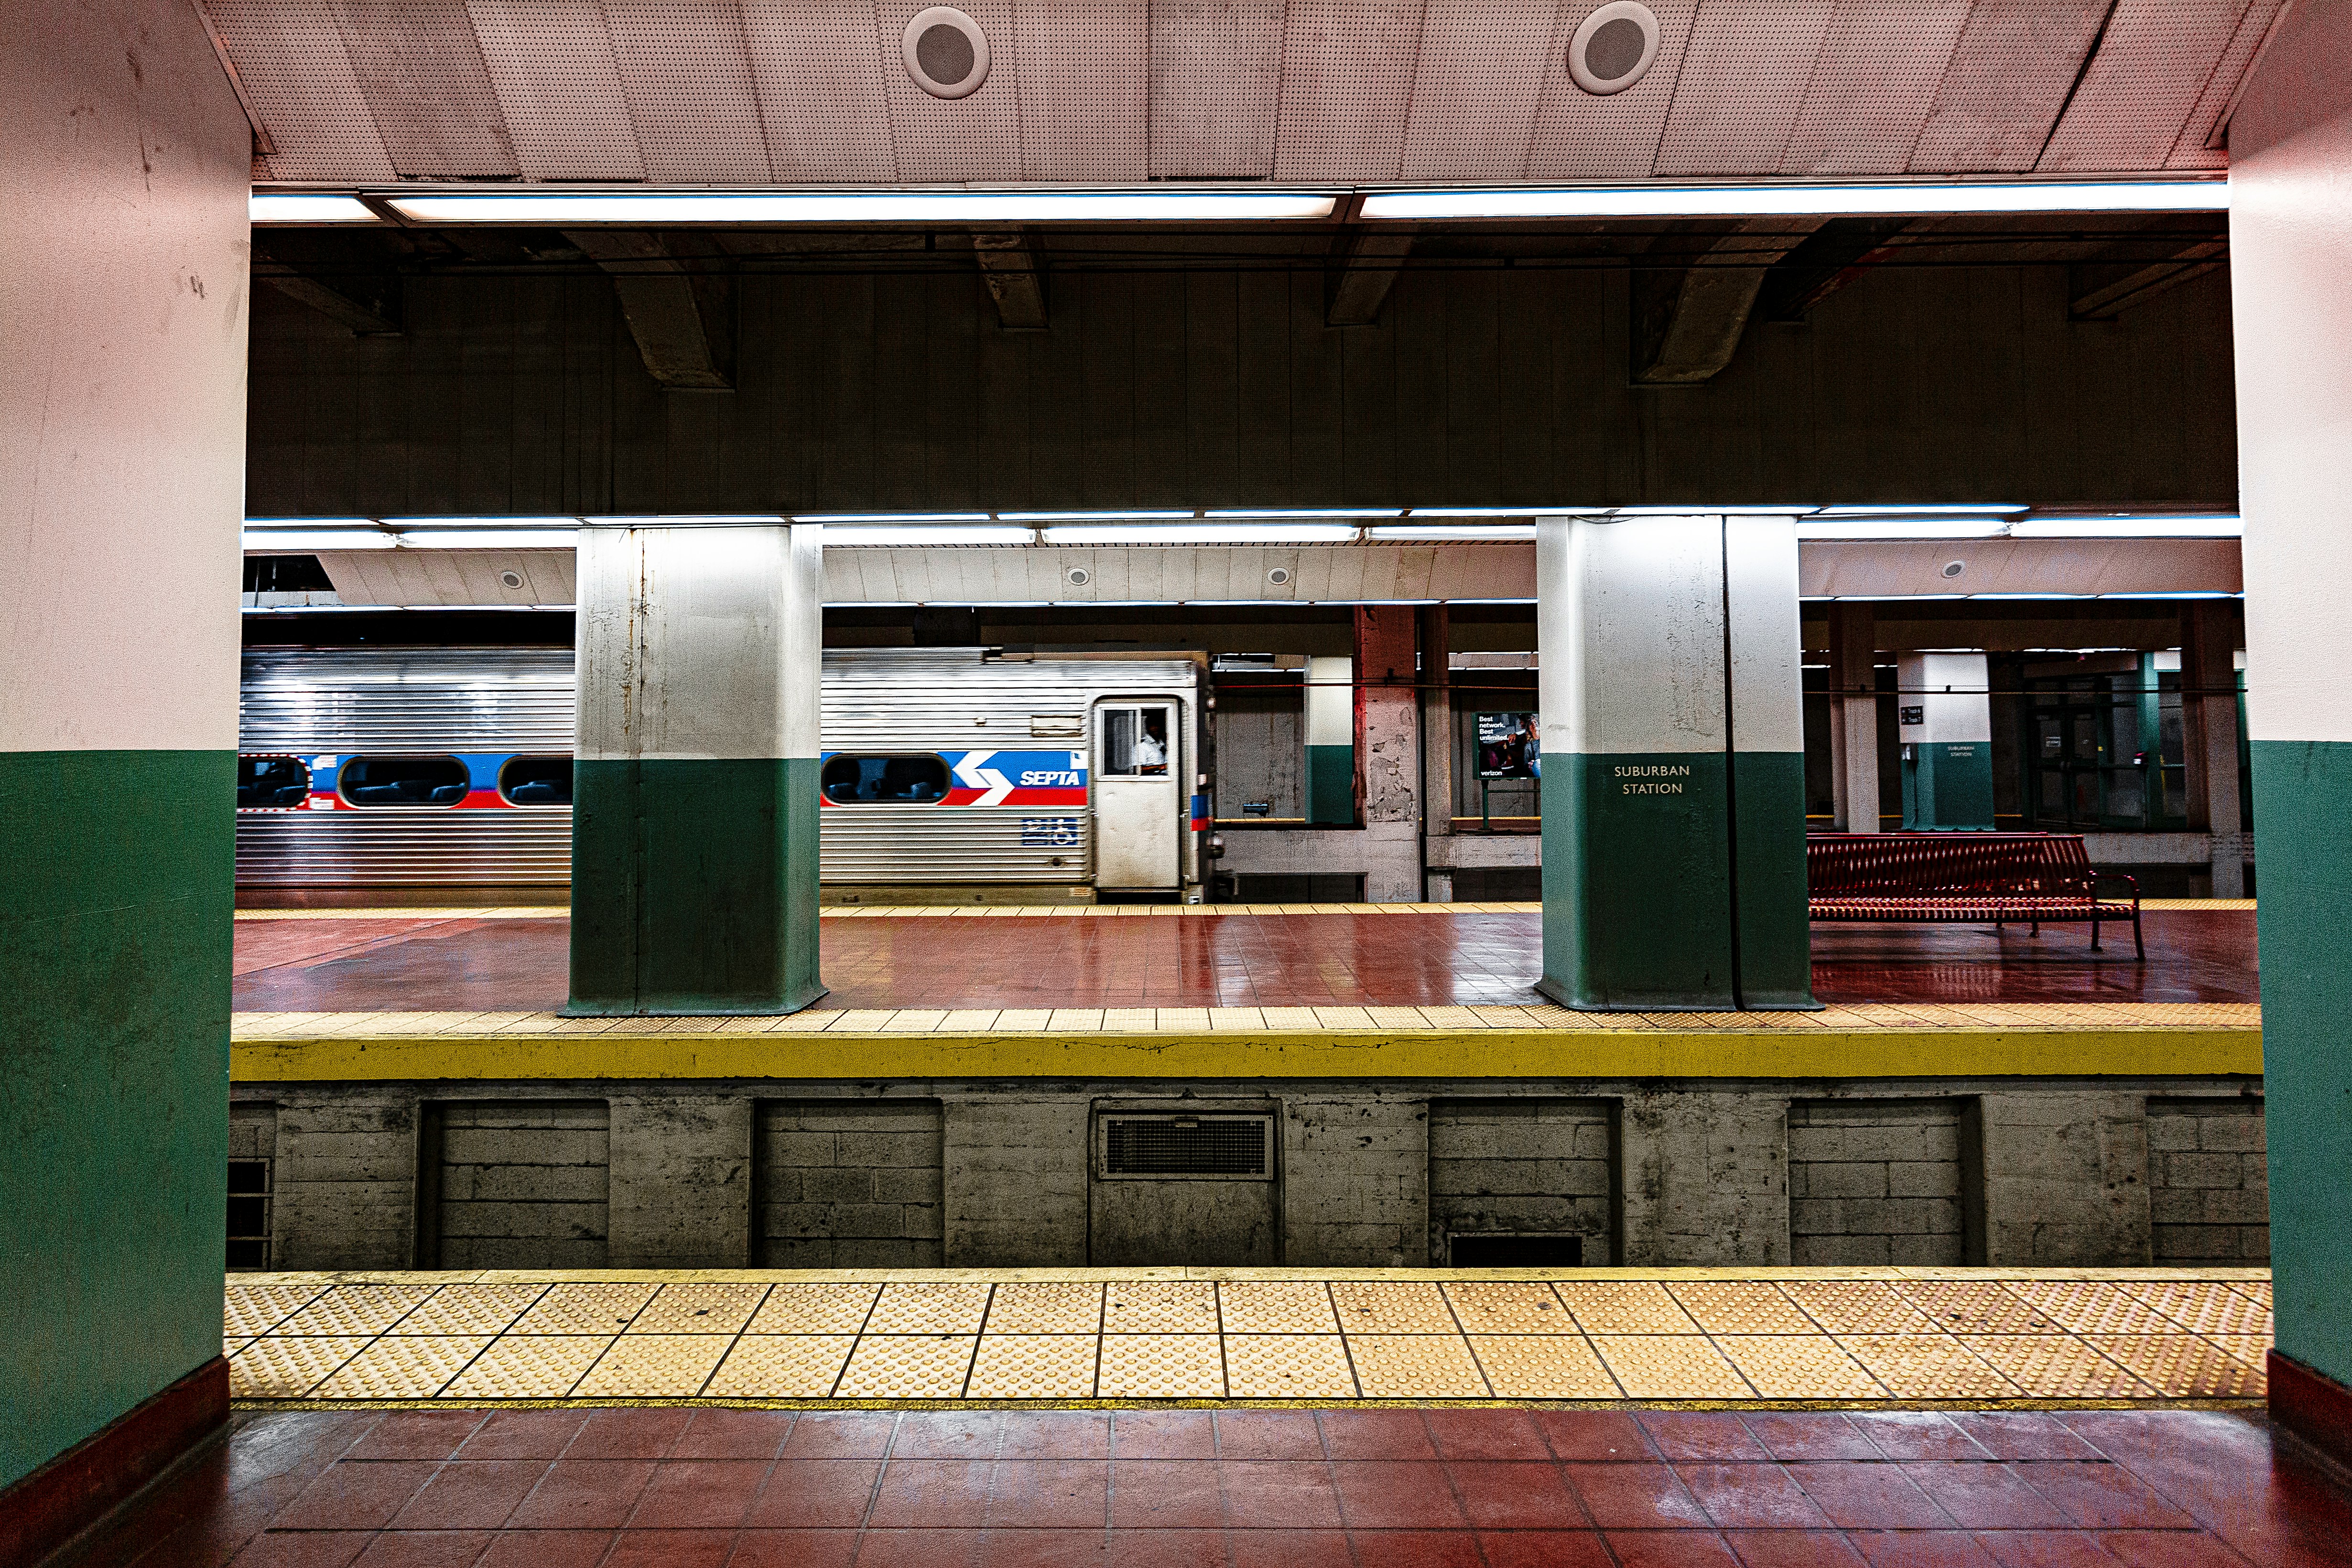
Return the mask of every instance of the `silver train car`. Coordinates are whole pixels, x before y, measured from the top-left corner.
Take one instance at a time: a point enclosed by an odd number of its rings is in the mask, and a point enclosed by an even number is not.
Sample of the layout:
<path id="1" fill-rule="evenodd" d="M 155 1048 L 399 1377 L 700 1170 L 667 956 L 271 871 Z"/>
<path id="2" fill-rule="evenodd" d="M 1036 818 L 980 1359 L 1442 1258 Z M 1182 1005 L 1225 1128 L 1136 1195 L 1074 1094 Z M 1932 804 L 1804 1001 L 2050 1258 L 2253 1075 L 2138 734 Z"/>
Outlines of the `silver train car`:
<path id="1" fill-rule="evenodd" d="M 1013 654 L 976 649 L 829 651 L 823 656 L 822 878 L 830 899 L 1085 899 L 1103 891 L 1199 899 L 1208 810 L 1202 714 L 1206 661 L 1180 655 L 1134 658 Z M 574 659 L 570 650 L 505 648 L 254 650 L 245 655 L 239 743 L 236 883 L 249 903 L 371 890 L 552 888 L 569 883 Z"/>

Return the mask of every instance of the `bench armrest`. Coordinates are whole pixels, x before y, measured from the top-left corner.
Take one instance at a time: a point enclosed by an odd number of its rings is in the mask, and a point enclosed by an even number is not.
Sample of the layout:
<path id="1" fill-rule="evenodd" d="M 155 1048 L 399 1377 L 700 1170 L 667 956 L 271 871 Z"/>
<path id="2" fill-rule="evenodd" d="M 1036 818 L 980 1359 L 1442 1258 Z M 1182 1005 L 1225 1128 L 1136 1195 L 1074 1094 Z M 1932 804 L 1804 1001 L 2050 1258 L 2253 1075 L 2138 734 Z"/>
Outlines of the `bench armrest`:
<path id="1" fill-rule="evenodd" d="M 2141 896 L 2137 878 L 2127 873 L 2110 872 L 2094 872 L 2089 878 L 2089 883 L 2095 899 L 2096 895 L 2097 884 L 2103 881 L 2123 881 L 2130 885 L 2132 902 L 2136 909 L 2140 902 Z"/>

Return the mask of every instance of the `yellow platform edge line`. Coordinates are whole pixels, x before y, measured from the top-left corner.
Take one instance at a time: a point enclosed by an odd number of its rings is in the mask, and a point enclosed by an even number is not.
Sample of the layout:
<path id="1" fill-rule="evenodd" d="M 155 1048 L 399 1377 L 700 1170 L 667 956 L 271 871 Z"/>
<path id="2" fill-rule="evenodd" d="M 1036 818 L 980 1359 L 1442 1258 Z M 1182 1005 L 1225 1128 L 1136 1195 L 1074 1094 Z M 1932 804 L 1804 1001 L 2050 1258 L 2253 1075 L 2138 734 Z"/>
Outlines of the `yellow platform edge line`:
<path id="1" fill-rule="evenodd" d="M 2198 1028 L 2062 1029 L 1951 1027 L 1914 1030 L 1633 1030 L 1317 1031 L 907 1034 L 822 1031 L 780 1035 L 607 1032 L 556 1035 L 352 1036 L 232 1040 L 231 1081 L 237 1083 L 465 1080 L 1006 1078 L 1727 1079 L 2261 1076 L 2263 1068 L 2260 1030 Z"/>

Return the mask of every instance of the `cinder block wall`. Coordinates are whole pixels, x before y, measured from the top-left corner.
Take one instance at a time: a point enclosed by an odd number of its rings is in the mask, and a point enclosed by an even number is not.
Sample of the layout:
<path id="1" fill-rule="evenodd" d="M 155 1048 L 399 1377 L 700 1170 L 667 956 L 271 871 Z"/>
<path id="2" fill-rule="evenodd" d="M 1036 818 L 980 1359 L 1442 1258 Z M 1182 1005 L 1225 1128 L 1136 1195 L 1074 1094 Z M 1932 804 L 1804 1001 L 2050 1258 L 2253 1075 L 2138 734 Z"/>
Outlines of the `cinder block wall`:
<path id="1" fill-rule="evenodd" d="M 2268 1191 L 2263 1104 L 2260 1098 L 2241 1095 L 2225 1098 L 2164 1097 L 2148 1100 L 2147 1125 L 2154 1258 L 2159 1262 L 2260 1265 L 2269 1260 Z"/>

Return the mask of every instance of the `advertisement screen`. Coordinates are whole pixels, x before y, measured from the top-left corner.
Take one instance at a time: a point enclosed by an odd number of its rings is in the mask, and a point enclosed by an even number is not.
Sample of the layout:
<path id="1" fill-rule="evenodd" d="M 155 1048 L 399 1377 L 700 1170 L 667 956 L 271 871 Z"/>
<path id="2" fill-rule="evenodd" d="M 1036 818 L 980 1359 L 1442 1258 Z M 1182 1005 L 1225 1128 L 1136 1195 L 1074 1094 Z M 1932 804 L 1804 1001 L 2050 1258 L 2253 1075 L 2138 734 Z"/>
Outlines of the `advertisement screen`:
<path id="1" fill-rule="evenodd" d="M 1536 779 L 1539 777 L 1539 747 L 1537 713 L 1530 712 L 1482 712 L 1475 715 L 1477 744 L 1477 777 L 1483 779 Z"/>

